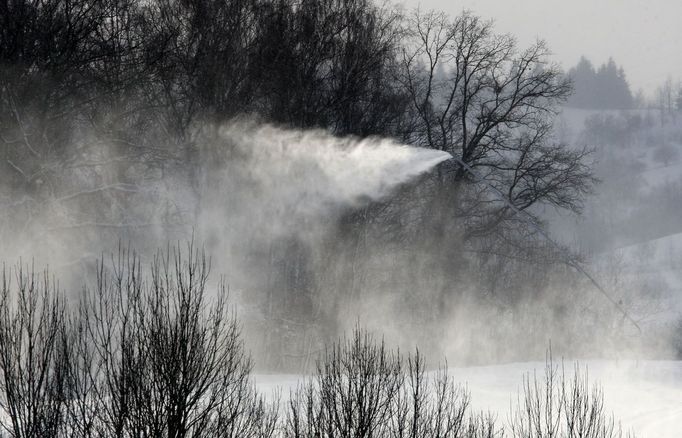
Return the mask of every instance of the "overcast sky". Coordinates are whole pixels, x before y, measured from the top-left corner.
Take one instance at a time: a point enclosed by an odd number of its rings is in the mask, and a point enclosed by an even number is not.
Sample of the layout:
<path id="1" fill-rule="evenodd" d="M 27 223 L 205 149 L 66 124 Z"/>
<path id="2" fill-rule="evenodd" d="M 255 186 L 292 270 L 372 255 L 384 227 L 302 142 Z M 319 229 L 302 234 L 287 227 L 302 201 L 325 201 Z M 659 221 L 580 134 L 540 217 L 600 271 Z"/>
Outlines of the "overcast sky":
<path id="1" fill-rule="evenodd" d="M 454 15 L 466 9 L 486 18 L 494 18 L 497 31 L 514 34 L 522 45 L 528 45 L 538 38 L 544 39 L 555 54 L 555 58 L 566 70 L 576 64 L 583 53 L 596 65 L 606 62 L 610 56 L 625 69 L 632 91 L 636 92 L 640 87 L 649 95 L 669 76 L 676 81 L 682 79 L 682 0 L 412 0 L 402 0 L 405 7 L 412 8 L 421 4 L 421 8 L 442 10 Z"/>

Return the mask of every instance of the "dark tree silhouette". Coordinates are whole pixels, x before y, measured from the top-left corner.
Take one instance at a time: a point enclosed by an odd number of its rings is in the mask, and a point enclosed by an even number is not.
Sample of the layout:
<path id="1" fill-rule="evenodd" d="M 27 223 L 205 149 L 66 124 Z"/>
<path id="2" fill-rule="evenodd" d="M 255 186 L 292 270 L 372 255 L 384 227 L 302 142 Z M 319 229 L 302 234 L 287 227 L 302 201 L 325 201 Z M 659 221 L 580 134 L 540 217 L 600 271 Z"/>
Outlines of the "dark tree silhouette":
<path id="1" fill-rule="evenodd" d="M 350 338 L 339 341 L 329 348 L 320 362 L 314 379 L 308 382 L 291 396 L 284 434 L 287 438 L 326 437 L 342 437 L 433 438 L 437 437 L 492 438 L 500 433 L 492 417 L 469 414 L 469 394 L 461 387 L 455 384 L 445 370 L 441 371 L 431 378 L 426 375 L 424 358 L 418 352 L 404 361 L 398 353 L 388 350 L 383 342 L 377 342 L 364 330 L 356 329 Z"/>
<path id="2" fill-rule="evenodd" d="M 551 136 L 553 117 L 557 108 L 569 95 L 571 87 L 556 66 L 547 63 L 547 50 L 541 42 L 519 53 L 513 37 L 494 34 L 491 23 L 469 14 L 451 20 L 445 15 L 433 13 L 417 13 L 409 23 L 410 41 L 403 52 L 401 81 L 411 96 L 416 125 L 410 137 L 412 143 L 449 152 L 471 167 L 518 209 L 526 210 L 538 202 L 579 212 L 583 195 L 589 191 L 592 181 L 589 168 L 585 162 L 589 150 L 570 150 L 554 142 Z M 440 182 L 448 196 L 446 205 L 458 206 L 471 219 L 466 236 L 485 234 L 516 214 L 504 203 L 496 205 L 481 199 L 480 192 L 469 203 L 461 193 L 462 182 L 473 179 L 461 165 L 453 164 L 451 169 L 443 168 L 440 173 Z"/>
<path id="3" fill-rule="evenodd" d="M 262 85 L 260 92 L 261 112 L 267 119 L 299 127 L 324 127 L 337 134 L 384 135 L 398 131 L 406 101 L 392 80 L 395 58 L 400 42 L 398 23 L 400 17 L 388 7 L 380 8 L 367 0 L 335 0 L 311 1 L 305 0 L 298 4 L 283 2 L 266 3 L 261 10 L 258 40 L 259 51 L 255 58 L 253 74 Z"/>
<path id="4" fill-rule="evenodd" d="M 470 249 L 492 248 L 504 255 L 538 248 L 532 232 L 508 205 L 530 212 L 542 204 L 577 212 L 592 183 L 586 150 L 571 150 L 552 141 L 551 125 L 554 112 L 570 93 L 570 84 L 549 61 L 543 43 L 519 51 L 511 36 L 495 34 L 492 24 L 470 14 L 452 18 L 431 12 L 407 16 L 388 5 L 378 5 L 369 0 L 150 0 L 19 0 L 0 3 L 0 241 L 40 241 L 45 254 L 62 254 L 62 248 L 71 248 L 75 258 L 62 262 L 87 269 L 93 240 L 112 247 L 121 237 L 138 242 L 143 250 L 159 246 L 159 239 L 174 238 L 191 227 L 211 200 L 212 171 L 222 169 L 234 157 L 229 144 L 212 145 L 209 132 L 242 113 L 261 121 L 302 128 L 322 128 L 339 135 L 388 136 L 413 145 L 445 150 L 462 160 L 504 196 L 502 201 L 452 161 L 421 182 L 418 194 L 407 188 L 393 199 L 344 216 L 321 259 L 331 259 L 343 249 L 350 258 L 370 242 L 365 231 L 377 231 L 375 242 L 425 242 L 451 285 L 466 264 L 456 242 Z M 309 331 L 308 321 L 317 317 L 335 320 L 341 299 L 354 300 L 369 269 L 353 259 L 347 297 L 335 290 L 325 294 L 330 302 L 320 314 L 311 303 L 322 301 L 305 245 L 292 239 L 264 254 L 261 267 L 273 273 L 271 285 L 285 284 L 286 298 L 274 317 L 265 301 L 272 291 L 262 291 L 261 309 L 274 326 L 270 333 L 291 333 L 290 320 Z M 81 359 L 96 368 L 103 364 L 76 339 Z M 604 68 L 604 75 L 614 75 L 611 63 Z M 434 300 L 439 310 L 448 308 L 443 301 Z M 324 336 L 337 337 L 335 328 Z M 72 331 L 83 325 L 72 321 Z M 174 196 L 179 185 L 184 195 Z M 91 384 L 84 380 L 79 391 Z"/>
<path id="5" fill-rule="evenodd" d="M 590 61 L 582 56 L 577 65 L 569 70 L 568 75 L 574 83 L 575 92 L 570 97 L 567 102 L 568 106 L 579 108 L 594 109 L 628 109 L 633 107 L 634 99 L 630 90 L 623 68 L 617 66 L 613 59 L 609 58 L 608 62 L 595 69 Z"/>
<path id="6" fill-rule="evenodd" d="M 216 296 L 210 297 L 207 290 L 208 266 L 206 259 L 190 245 L 185 253 L 178 248 L 156 255 L 149 278 L 142 274 L 139 259 L 128 251 L 122 251 L 112 265 L 110 272 L 100 265 L 97 286 L 92 293 L 86 292 L 86 306 L 81 309 L 79 335 L 86 338 L 75 351 L 75 364 L 82 367 L 76 376 L 74 387 L 88 389 L 81 392 L 78 407 L 71 412 L 71 421 L 87 436 L 102 434 L 109 436 L 189 437 L 207 436 L 226 437 L 269 437 L 275 432 L 276 414 L 255 391 L 249 377 L 252 365 L 244 350 L 236 317 L 227 309 L 225 286 L 219 284 Z"/>
<path id="7" fill-rule="evenodd" d="M 25 438 L 41 436 L 58 436 L 62 431 L 63 419 L 69 394 L 68 378 L 68 348 L 65 321 L 65 305 L 54 281 L 47 272 L 41 274 L 20 264 L 14 269 L 7 270 L 4 265 L 0 287 L 0 427 L 15 438 Z"/>

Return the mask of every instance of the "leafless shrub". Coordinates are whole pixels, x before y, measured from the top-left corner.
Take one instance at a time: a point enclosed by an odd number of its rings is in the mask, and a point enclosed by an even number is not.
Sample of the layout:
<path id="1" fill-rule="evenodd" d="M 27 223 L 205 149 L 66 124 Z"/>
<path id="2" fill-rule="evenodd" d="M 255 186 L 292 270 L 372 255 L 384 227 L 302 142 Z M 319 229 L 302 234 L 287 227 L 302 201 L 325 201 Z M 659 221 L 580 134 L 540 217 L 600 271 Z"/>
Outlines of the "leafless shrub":
<path id="1" fill-rule="evenodd" d="M 285 436 L 290 437 L 329 436 L 351 436 L 358 437 L 385 436 L 390 422 L 391 404 L 399 393 L 402 383 L 402 368 L 399 356 L 387 350 L 384 343 L 376 344 L 368 333 L 356 329 L 351 339 L 340 341 L 326 351 L 324 359 L 319 363 L 315 380 L 308 383 L 291 398 Z"/>
<path id="2" fill-rule="evenodd" d="M 512 412 L 510 420 L 510 432 L 512 437 L 537 438 L 551 437 L 564 438 L 618 438 L 631 435 L 624 434 L 620 425 L 612 415 L 608 415 L 605 409 L 601 387 L 589 384 L 587 372 L 583 373 L 576 363 L 573 375 L 567 375 L 564 368 L 554 364 L 550 356 L 545 366 L 544 381 L 535 375 L 525 377 L 522 393 L 517 407 Z"/>
<path id="3" fill-rule="evenodd" d="M 329 350 L 319 364 L 315 378 L 304 385 L 291 397 L 284 432 L 286 438 L 315 437 L 388 437 L 403 438 L 458 437 L 488 437 L 499 436 L 492 417 L 468 415 L 469 395 L 461 386 L 457 386 L 445 370 L 438 371 L 432 378 L 426 376 L 424 358 L 418 352 L 403 361 L 398 353 L 387 350 L 383 341 L 377 344 L 367 332 L 356 329 L 351 338 L 337 343 Z"/>

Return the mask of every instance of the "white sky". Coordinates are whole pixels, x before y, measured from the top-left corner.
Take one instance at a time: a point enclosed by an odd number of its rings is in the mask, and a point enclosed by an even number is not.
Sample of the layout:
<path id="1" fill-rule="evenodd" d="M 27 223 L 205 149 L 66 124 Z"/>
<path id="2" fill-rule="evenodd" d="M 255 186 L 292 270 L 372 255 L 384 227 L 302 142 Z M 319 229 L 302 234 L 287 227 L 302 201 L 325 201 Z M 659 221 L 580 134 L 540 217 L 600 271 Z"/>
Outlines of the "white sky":
<path id="1" fill-rule="evenodd" d="M 676 82 L 682 79 L 682 0 L 401 0 L 406 9 L 420 5 L 425 9 L 439 9 L 454 15 L 464 10 L 470 10 L 478 15 L 495 20 L 495 29 L 500 32 L 513 34 L 518 38 L 520 45 L 525 46 L 540 38 L 545 40 L 555 55 L 555 60 L 567 69 L 576 64 L 583 53 L 596 65 L 600 65 L 612 56 L 616 63 L 623 66 L 633 92 L 641 88 L 649 95 L 670 76 Z"/>

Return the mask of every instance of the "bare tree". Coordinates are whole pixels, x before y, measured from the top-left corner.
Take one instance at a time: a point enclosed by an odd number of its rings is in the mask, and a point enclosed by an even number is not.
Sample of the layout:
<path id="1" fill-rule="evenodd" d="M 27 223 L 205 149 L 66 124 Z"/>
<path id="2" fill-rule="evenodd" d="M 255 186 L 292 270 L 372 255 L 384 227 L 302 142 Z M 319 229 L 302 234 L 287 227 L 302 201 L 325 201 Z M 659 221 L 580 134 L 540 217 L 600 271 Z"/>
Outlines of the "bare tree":
<path id="1" fill-rule="evenodd" d="M 444 368 L 431 379 L 426 375 L 424 358 L 418 353 L 407 358 L 407 366 L 397 353 L 387 350 L 383 342 L 377 342 L 365 331 L 356 328 L 351 337 L 333 345 L 319 364 L 315 379 L 304 384 L 291 398 L 283 435 L 291 438 L 314 437 L 329 437 L 454 438 L 495 437 L 500 433 L 491 417 L 471 415 L 469 411 L 469 394 L 460 386 L 455 384 Z"/>
<path id="2" fill-rule="evenodd" d="M 319 363 L 315 382 L 310 382 L 291 399 L 286 431 L 286 436 L 293 437 L 331 436 L 348 437 L 386 436 L 388 429 L 392 402 L 400 390 L 402 382 L 402 369 L 399 357 L 386 349 L 384 343 L 376 344 L 368 333 L 356 330 L 351 338 L 334 344 L 326 353 L 325 358 Z"/>
<path id="3" fill-rule="evenodd" d="M 474 432 L 482 428 L 490 427 L 494 430 L 494 424 L 483 422 L 479 424 L 477 419 L 469 418 L 469 407 L 470 399 L 469 395 L 462 386 L 456 384 L 445 368 L 436 371 L 432 377 L 426 376 L 426 364 L 423 356 L 417 351 L 413 356 L 408 357 L 403 384 L 391 407 L 391 429 L 390 436 L 402 438 L 435 437 L 475 437 Z"/>
<path id="4" fill-rule="evenodd" d="M 150 277 L 146 279 L 141 275 L 139 258 L 123 250 L 113 264 L 111 273 L 107 273 L 100 264 L 97 287 L 81 317 L 90 341 L 94 347 L 94 370 L 91 354 L 85 348 L 78 363 L 86 367 L 81 373 L 91 385 L 93 410 L 84 414 L 85 406 L 75 413 L 79 426 L 109 436 L 194 437 L 207 435 L 221 437 L 268 437 L 274 433 L 277 415 L 256 392 L 249 379 L 251 364 L 241 343 L 238 323 L 227 307 L 225 287 L 219 284 L 216 297 L 207 295 L 208 267 L 206 259 L 190 245 L 185 253 L 176 249 L 158 255 L 153 263 Z"/>
<path id="5" fill-rule="evenodd" d="M 324 127 L 339 135 L 391 135 L 400 131 L 402 118 L 407 102 L 404 93 L 393 81 L 396 55 L 401 39 L 399 23 L 401 17 L 389 6 L 380 7 L 367 0 L 333 0 L 313 1 L 306 0 L 299 2 L 265 2 L 259 11 L 258 41 L 253 74 L 258 81 L 259 111 L 266 119 L 298 127 Z"/>
<path id="6" fill-rule="evenodd" d="M 528 437 L 535 438 L 546 437 L 585 438 L 616 438 L 630 435 L 624 433 L 613 417 L 608 415 L 605 410 L 602 389 L 598 386 L 589 384 L 587 372 L 583 373 L 577 363 L 572 376 L 567 376 L 562 364 L 561 370 L 553 361 L 550 354 L 545 367 L 544 377 L 539 379 L 536 375 L 524 377 L 524 383 L 518 406 L 512 412 L 510 418 L 510 432 L 512 437 Z"/>
<path id="7" fill-rule="evenodd" d="M 411 97 L 416 127 L 410 137 L 413 144 L 449 152 L 474 170 L 518 209 L 525 210 L 538 202 L 579 212 L 583 198 L 593 182 L 586 160 L 589 151 L 585 149 L 573 150 L 552 142 L 552 121 L 558 106 L 570 93 L 571 85 L 556 66 L 547 62 L 549 52 L 542 41 L 520 52 L 513 37 L 494 33 L 492 23 L 468 13 L 452 19 L 443 14 L 417 11 L 407 23 L 408 41 L 403 51 L 400 80 Z M 491 202 L 483 193 L 474 193 L 474 199 L 468 201 L 461 195 L 461 183 L 473 179 L 463 166 L 454 163 L 451 168 L 442 170 L 440 177 L 446 191 L 460 193 L 452 195 L 470 221 L 467 236 L 485 234 L 516 214 L 507 204 Z"/>
<path id="8" fill-rule="evenodd" d="M 676 114 L 675 89 L 672 78 L 668 77 L 664 83 L 657 88 L 656 93 L 656 104 L 660 112 L 661 124 L 662 126 L 670 122 L 676 122 Z"/>
<path id="9" fill-rule="evenodd" d="M 8 271 L 3 265 L 2 281 L 0 291 L 0 425 L 11 437 L 22 438 L 41 436 L 58 436 L 63 429 L 63 420 L 68 394 L 67 388 L 68 348 L 65 327 L 65 306 L 55 283 L 47 272 L 40 274 L 21 265 Z M 12 284 L 12 275 L 16 283 Z"/>

